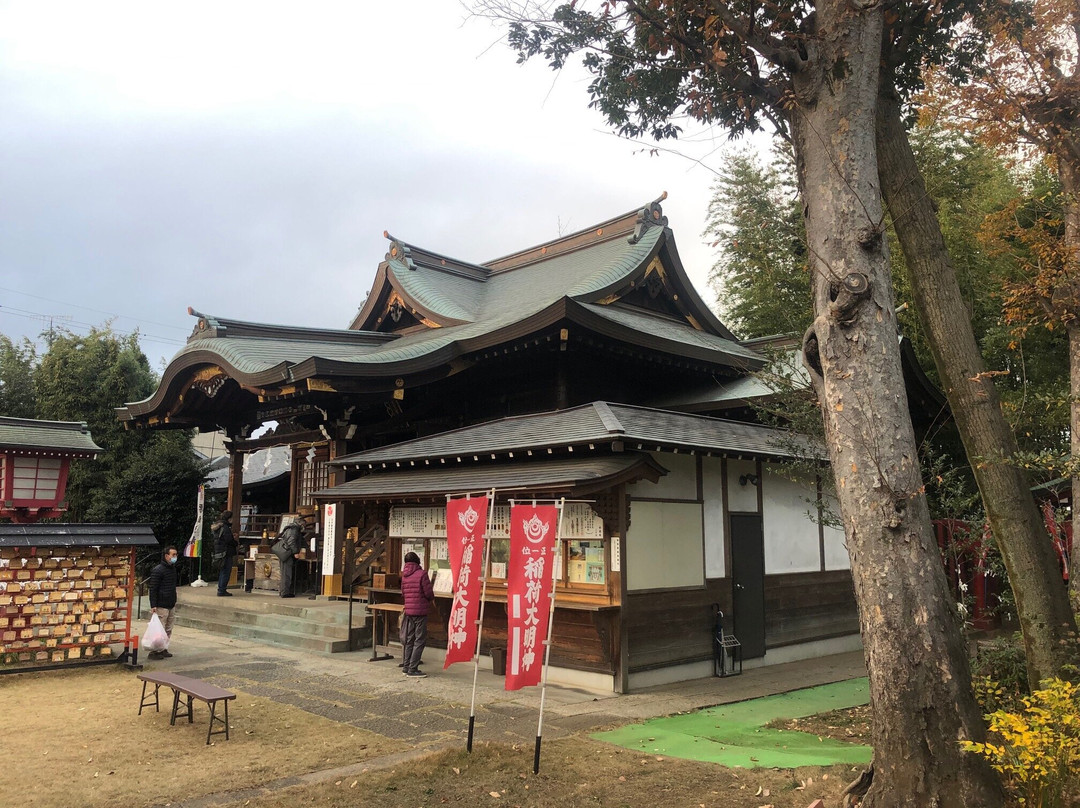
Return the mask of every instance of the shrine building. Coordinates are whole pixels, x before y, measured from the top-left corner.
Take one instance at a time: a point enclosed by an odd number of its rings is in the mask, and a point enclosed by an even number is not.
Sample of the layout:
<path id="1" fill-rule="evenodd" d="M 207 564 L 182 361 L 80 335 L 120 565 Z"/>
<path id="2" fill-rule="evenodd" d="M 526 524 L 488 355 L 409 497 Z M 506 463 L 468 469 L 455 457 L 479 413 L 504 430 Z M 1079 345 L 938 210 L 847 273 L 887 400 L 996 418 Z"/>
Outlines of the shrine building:
<path id="1" fill-rule="evenodd" d="M 823 451 L 804 437 L 757 423 L 752 404 L 775 391 L 755 374 L 770 362 L 761 342 L 741 342 L 718 320 L 688 279 L 660 201 L 570 235 L 484 263 L 472 264 L 391 237 L 371 290 L 347 329 L 319 329 L 245 322 L 198 311 L 194 332 L 166 369 L 152 397 L 125 405 L 118 414 L 131 428 L 195 428 L 227 432 L 229 501 L 238 535 L 273 536 L 285 513 L 305 514 L 316 533 L 308 560 L 310 577 L 325 598 L 353 594 L 373 603 L 401 600 L 395 579 L 405 553 L 415 551 L 434 576 L 438 607 L 429 624 L 429 649 L 445 646 L 450 587 L 445 524 L 446 495 L 497 490 L 484 627 L 484 651 L 506 645 L 507 510 L 511 500 L 566 498 L 552 640 L 552 681 L 617 692 L 713 674 L 716 608 L 722 612 L 725 631 L 737 637 L 744 665 L 769 664 L 859 648 L 858 620 L 843 532 L 818 511 L 832 484 Z M 913 411 L 939 411 L 942 402 L 906 350 L 905 374 Z M 816 460 L 796 471 L 787 463 L 795 455 Z M 271 436 L 251 437 L 267 422 L 278 423 Z M 265 493 L 280 484 L 278 505 Z"/>

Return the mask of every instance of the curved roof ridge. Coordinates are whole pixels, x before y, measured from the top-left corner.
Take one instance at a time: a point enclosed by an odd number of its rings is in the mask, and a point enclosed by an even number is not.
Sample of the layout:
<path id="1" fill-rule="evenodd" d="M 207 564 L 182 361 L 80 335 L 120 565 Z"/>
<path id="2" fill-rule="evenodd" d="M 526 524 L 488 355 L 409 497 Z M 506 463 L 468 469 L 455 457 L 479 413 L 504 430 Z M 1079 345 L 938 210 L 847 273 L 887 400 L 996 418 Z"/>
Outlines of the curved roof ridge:
<path id="1" fill-rule="evenodd" d="M 285 336 L 291 341 L 307 342 L 314 341 L 324 342 L 331 341 L 339 341 L 353 343 L 372 342 L 381 343 L 396 339 L 397 335 L 379 332 L 350 329 L 335 329 L 262 323 L 215 316 L 201 313 L 189 307 L 187 313 L 198 318 L 195 328 L 188 338 L 188 343 L 197 340 L 213 338 L 242 337 L 257 339 L 278 339 Z"/>
<path id="2" fill-rule="evenodd" d="M 448 256 L 396 238 L 384 231 L 384 235 L 391 243 L 385 258 L 387 262 L 400 264 L 404 269 L 415 270 L 417 264 L 435 270 L 465 275 L 481 282 L 486 281 L 489 271 L 486 267 Z"/>
<path id="3" fill-rule="evenodd" d="M 666 190 L 661 196 L 642 207 L 637 207 L 628 212 L 582 229 L 504 256 L 483 262 L 482 266 L 489 269 L 493 274 L 513 270 L 603 241 L 608 241 L 623 235 L 632 234 L 636 237 L 631 242 L 641 235 L 642 226 L 655 225 L 666 226 L 667 222 L 660 208 L 660 203 L 667 198 Z"/>

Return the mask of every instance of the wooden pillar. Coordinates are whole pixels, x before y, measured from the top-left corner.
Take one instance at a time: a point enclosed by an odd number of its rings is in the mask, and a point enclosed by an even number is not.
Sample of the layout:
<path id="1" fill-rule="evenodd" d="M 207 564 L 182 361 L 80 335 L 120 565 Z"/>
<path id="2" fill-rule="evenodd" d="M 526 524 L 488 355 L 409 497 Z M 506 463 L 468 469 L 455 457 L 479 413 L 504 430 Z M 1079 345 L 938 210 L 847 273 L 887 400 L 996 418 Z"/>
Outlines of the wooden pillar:
<path id="1" fill-rule="evenodd" d="M 629 628 L 627 616 L 628 605 L 627 588 L 627 534 L 629 526 L 629 502 L 625 484 L 619 484 L 617 498 L 618 517 L 616 524 L 619 541 L 617 562 L 619 566 L 618 579 L 619 592 L 618 627 L 618 659 L 616 677 L 616 692 L 623 694 L 629 691 Z"/>
<path id="2" fill-rule="evenodd" d="M 328 509 L 329 503 L 324 503 L 320 512 L 321 529 L 324 548 L 322 574 L 322 594 L 328 598 L 342 595 L 342 554 L 340 549 L 345 538 L 345 525 L 343 515 L 343 504 L 335 503 Z M 347 454 L 346 441 L 341 439 L 331 439 L 329 443 L 329 460 L 332 461 Z M 345 481 L 345 469 L 331 466 L 328 475 L 328 487 L 336 487 Z M 325 552 L 328 543 L 333 543 L 332 554 Z M 332 559 L 332 564 L 326 563 Z"/>
<path id="3" fill-rule="evenodd" d="M 236 451 L 230 448 L 229 463 L 229 476 L 227 496 L 227 509 L 232 512 L 230 524 L 234 537 L 239 537 L 241 522 L 241 511 L 243 492 L 243 462 L 246 454 L 241 451 Z M 237 582 L 237 568 L 234 566 L 230 575 L 229 586 Z"/>
<path id="4" fill-rule="evenodd" d="M 232 511 L 231 527 L 235 537 L 239 535 L 241 520 L 241 510 L 243 491 L 243 470 L 244 452 L 235 450 L 229 446 L 229 476 L 227 496 L 227 509 Z"/>

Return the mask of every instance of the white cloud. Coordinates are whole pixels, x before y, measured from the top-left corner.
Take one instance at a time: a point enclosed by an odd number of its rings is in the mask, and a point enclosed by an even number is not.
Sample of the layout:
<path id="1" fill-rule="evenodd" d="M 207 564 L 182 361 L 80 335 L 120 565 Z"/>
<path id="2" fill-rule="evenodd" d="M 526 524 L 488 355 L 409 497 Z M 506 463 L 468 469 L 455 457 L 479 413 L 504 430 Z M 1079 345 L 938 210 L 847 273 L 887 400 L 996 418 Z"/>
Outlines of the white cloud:
<path id="1" fill-rule="evenodd" d="M 191 328 L 185 306 L 241 318 L 340 327 L 349 322 L 386 250 L 382 231 L 467 260 L 480 261 L 601 221 L 670 191 L 665 207 L 687 266 L 701 290 L 712 258 L 700 238 L 712 175 L 688 160 L 669 155 L 653 157 L 607 133 L 599 115 L 587 109 L 586 77 L 578 70 L 555 74 L 539 63 L 519 66 L 494 29 L 445 0 L 403 3 L 0 3 L 0 213 L 0 333 L 34 334 L 42 324 L 17 311 L 71 316 L 78 322 L 102 322 L 105 312 L 128 314 L 116 326 L 178 341 L 144 344 L 153 361 L 172 353 Z M 704 154 L 710 144 L 684 148 Z"/>

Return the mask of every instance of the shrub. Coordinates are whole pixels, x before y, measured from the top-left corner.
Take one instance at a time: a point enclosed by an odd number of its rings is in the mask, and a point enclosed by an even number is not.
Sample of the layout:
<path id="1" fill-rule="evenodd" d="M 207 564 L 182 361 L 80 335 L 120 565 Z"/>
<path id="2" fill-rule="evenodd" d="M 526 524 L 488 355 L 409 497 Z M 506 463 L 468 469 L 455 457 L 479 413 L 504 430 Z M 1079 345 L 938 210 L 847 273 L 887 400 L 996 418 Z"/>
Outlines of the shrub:
<path id="1" fill-rule="evenodd" d="M 986 715 L 989 725 L 989 737 L 987 743 L 961 742 L 964 749 L 984 757 L 1003 777 L 1006 787 L 1020 803 L 1031 808 L 1054 808 L 1076 804 L 1075 800 L 1080 799 L 1080 686 L 1058 679 L 1046 680 L 1045 687 L 1020 700 L 1024 709 L 1016 712 L 996 711 Z"/>
<path id="2" fill-rule="evenodd" d="M 1017 633 L 991 642 L 979 642 L 977 655 L 972 662 L 972 678 L 975 685 L 975 694 L 983 711 L 988 712 L 1005 709 L 1018 709 L 1022 698 L 1029 693 L 1025 655 L 1021 635 Z"/>

